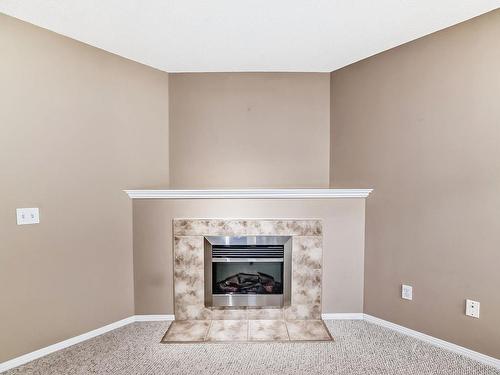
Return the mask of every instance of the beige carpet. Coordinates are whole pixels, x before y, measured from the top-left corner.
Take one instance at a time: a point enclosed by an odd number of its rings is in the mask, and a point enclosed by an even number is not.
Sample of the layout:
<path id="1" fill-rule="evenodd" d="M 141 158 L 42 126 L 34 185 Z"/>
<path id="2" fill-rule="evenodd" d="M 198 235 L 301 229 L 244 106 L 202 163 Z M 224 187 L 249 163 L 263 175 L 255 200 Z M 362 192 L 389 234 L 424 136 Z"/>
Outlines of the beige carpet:
<path id="1" fill-rule="evenodd" d="M 322 374 L 358 375 L 362 374 L 379 375 L 403 374 L 420 375 L 500 375 L 500 372 L 469 359 L 363 321 L 326 321 L 327 325 L 336 340 L 327 342 L 245 343 L 195 344 L 161 344 L 161 340 L 170 323 L 166 322 L 135 323 L 40 359 L 10 371 L 5 374 L 49 374 L 53 375 L 98 374 L 208 374 L 221 375 Z"/>

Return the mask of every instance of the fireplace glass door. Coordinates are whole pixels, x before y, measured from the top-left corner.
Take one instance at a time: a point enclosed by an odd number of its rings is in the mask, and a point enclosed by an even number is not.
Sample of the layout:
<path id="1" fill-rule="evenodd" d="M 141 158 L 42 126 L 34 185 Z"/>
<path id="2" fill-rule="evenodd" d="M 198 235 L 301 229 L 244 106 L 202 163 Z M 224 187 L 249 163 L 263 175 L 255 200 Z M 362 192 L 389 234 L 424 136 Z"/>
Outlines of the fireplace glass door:
<path id="1" fill-rule="evenodd" d="M 223 260 L 213 259 L 212 268 L 213 266 L 212 274 L 213 278 L 212 282 L 213 294 L 283 294 L 283 263 L 282 258 L 268 259 L 251 259 L 253 260 L 233 258 L 229 261 Z"/>

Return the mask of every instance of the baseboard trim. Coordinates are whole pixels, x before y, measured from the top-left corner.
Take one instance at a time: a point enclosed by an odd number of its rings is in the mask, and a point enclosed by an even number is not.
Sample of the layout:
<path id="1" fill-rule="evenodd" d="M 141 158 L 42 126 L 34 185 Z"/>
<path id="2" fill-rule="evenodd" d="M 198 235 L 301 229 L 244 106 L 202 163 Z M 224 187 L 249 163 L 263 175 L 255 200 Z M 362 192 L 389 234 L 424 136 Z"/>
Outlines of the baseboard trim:
<path id="1" fill-rule="evenodd" d="M 364 320 L 368 322 L 393 330 L 403 334 L 420 340 L 441 348 L 451 351 L 495 368 L 500 369 L 500 360 L 486 355 L 449 342 L 405 327 L 364 313 Z"/>
<path id="2" fill-rule="evenodd" d="M 362 313 L 323 313 L 322 315 L 322 319 L 325 320 L 363 320 L 364 318 L 364 314 Z"/>
<path id="3" fill-rule="evenodd" d="M 173 315 L 135 315 L 82 334 L 57 343 L 40 349 L 9 360 L 0 364 L 0 373 L 22 365 L 47 355 L 85 341 L 134 322 L 157 321 L 170 321 L 175 319 Z"/>
<path id="4" fill-rule="evenodd" d="M 135 315 L 134 320 L 136 322 L 140 322 L 159 321 L 171 321 L 175 320 L 175 316 L 171 314 L 168 314 L 164 315 Z"/>

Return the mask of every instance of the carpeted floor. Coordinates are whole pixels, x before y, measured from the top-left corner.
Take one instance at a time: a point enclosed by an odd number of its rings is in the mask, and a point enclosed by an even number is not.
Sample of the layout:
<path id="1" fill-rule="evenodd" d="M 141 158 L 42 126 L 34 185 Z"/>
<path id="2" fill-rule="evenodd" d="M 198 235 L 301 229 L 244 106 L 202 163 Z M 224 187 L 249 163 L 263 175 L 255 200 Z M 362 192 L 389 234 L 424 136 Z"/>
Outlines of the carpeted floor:
<path id="1" fill-rule="evenodd" d="M 327 321 L 327 325 L 336 341 L 331 342 L 283 343 L 234 343 L 160 344 L 161 339 L 168 327 L 169 322 L 153 322 L 135 323 L 27 364 L 3 374 L 63 374 L 67 375 L 80 374 L 212 374 L 216 375 L 265 374 L 335 374 L 350 375 L 367 374 L 464 375 L 500 375 L 500 372 L 471 360 L 381 327 L 362 321 Z"/>

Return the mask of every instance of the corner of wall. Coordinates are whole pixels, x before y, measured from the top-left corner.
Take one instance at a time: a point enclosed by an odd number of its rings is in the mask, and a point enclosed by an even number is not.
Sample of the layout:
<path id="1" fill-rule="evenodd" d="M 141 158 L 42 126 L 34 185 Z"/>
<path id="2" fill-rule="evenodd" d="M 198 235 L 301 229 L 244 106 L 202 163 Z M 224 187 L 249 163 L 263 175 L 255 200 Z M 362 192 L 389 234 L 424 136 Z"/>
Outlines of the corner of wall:
<path id="1" fill-rule="evenodd" d="M 330 105 L 329 109 L 330 123 L 330 131 L 329 135 L 330 139 L 329 145 L 330 143 L 329 156 L 329 184 L 330 188 L 334 188 L 333 171 L 333 146 L 334 148 L 333 141 L 333 86 L 333 73 L 335 72 L 331 72 L 330 75 Z"/>

